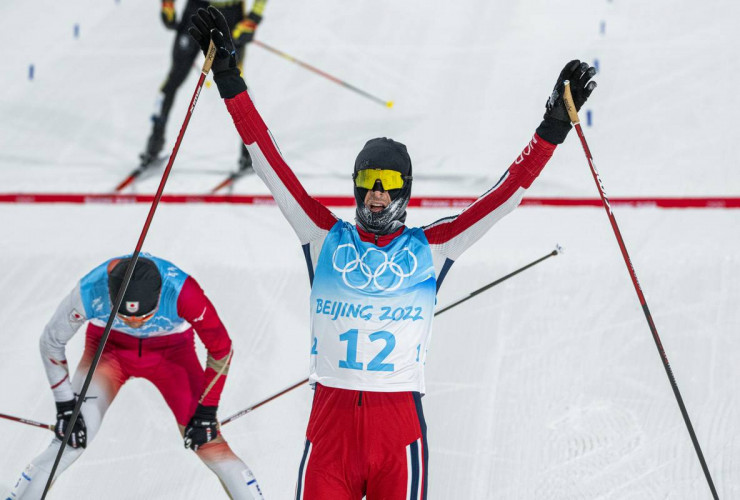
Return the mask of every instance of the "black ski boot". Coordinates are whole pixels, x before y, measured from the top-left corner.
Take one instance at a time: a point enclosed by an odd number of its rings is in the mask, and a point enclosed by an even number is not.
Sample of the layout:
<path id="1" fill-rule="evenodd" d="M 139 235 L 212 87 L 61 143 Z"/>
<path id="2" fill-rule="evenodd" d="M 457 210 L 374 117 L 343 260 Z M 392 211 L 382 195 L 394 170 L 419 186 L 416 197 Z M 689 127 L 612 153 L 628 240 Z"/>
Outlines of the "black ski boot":
<path id="1" fill-rule="evenodd" d="M 160 153 L 164 146 L 165 141 L 164 134 L 164 125 L 158 117 L 152 115 L 153 129 L 148 139 L 145 152 L 140 154 L 141 164 L 142 167 L 148 167 L 158 159 Z"/>

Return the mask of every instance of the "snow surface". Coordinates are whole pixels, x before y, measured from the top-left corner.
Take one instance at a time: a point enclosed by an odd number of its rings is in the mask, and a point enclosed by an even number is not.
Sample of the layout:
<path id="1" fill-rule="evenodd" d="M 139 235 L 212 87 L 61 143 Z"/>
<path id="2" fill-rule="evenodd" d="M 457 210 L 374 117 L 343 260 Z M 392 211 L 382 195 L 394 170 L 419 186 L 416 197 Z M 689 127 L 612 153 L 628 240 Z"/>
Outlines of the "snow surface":
<path id="1" fill-rule="evenodd" d="M 585 130 L 609 193 L 615 196 L 739 196 L 740 188 L 737 154 L 740 70 L 736 53 L 740 3 L 720 0 L 465 1 L 283 2 L 271 0 L 259 38 L 396 105 L 390 111 L 256 47 L 249 48 L 247 75 L 254 97 L 288 161 L 312 193 L 349 194 L 348 173 L 356 153 L 366 139 L 385 134 L 407 143 L 415 163 L 415 194 L 478 194 L 493 183 L 526 143 L 541 117 L 544 101 L 562 65 L 575 56 L 600 63 L 599 87 L 589 105 L 595 124 Z M 454 265 L 439 295 L 440 307 L 563 244 L 566 251 L 438 318 L 427 366 L 428 393 L 424 400 L 430 441 L 430 499 L 709 499 L 706 483 L 604 212 L 595 208 L 565 209 L 525 207 L 503 220 Z M 0 80 L 0 191 L 108 192 L 132 168 L 149 132 L 147 122 L 158 86 L 167 70 L 172 34 L 161 27 L 157 2 L 141 0 L 1 2 L 3 64 Z M 618 209 L 619 223 L 721 498 L 740 498 L 740 373 L 736 367 L 740 351 L 740 212 L 729 210 L 668 210 Z M 296 237 L 274 206 L 162 205 L 154 221 L 144 249 L 173 261 L 198 278 L 235 339 L 236 356 L 222 399 L 220 417 L 241 410 L 308 375 L 308 278 Z M 60 299 L 94 264 L 133 249 L 148 208 L 144 205 L 0 205 L 0 381 L 0 411 L 46 422 L 53 418 L 54 405 L 37 351 L 38 337 Z M 89 451 L 57 481 L 49 498 L 223 498 L 218 480 L 181 443 L 173 417 L 153 386 L 135 379 L 122 389 Z M 224 427 L 225 437 L 256 474 L 267 499 L 292 497 L 312 393 L 306 386 Z M 236 164 L 238 139 L 214 87 L 203 91 L 166 192 L 205 192 Z M 535 196 L 596 196 L 579 143 L 573 135 L 559 150 L 530 192 Z M 47 431 L 0 420 L 5 452 L 0 453 L 0 483 L 10 484 L 51 438 Z M 170 120 L 168 138 L 173 141 L 195 82 L 194 74 L 182 87 Z M 408 215 L 411 226 L 451 214 L 449 210 L 418 209 Z M 256 177 L 238 183 L 236 193 L 265 193 Z M 67 349 L 71 362 L 82 354 L 82 334 Z M 135 187 L 138 192 L 153 192 L 158 181 L 154 176 Z M 80 23 L 80 39 L 73 38 L 73 24 Z"/>

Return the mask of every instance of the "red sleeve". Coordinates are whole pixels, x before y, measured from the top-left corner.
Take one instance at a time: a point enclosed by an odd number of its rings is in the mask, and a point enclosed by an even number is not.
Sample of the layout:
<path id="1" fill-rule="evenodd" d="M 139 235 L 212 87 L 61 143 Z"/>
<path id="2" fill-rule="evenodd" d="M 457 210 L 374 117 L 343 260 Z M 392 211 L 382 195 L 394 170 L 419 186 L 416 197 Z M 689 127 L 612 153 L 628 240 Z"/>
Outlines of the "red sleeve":
<path id="1" fill-rule="evenodd" d="M 282 157 L 271 134 L 247 92 L 245 91 L 230 99 L 225 99 L 226 106 L 244 143 L 248 147 L 255 171 L 269 188 L 276 202 L 304 244 L 323 235 L 322 231 L 328 231 L 337 222 L 337 218 L 323 205 L 308 195 L 298 179 Z"/>
<path id="2" fill-rule="evenodd" d="M 520 202 L 525 190 L 529 188 L 551 157 L 556 147 L 535 134 L 530 142 L 497 183 L 457 216 L 441 219 L 425 227 L 424 231 L 428 241 L 443 258 L 454 260 L 466 249 L 483 235 L 492 225 L 514 209 Z"/>
<path id="3" fill-rule="evenodd" d="M 206 406 L 217 406 L 222 392 L 231 359 L 232 343 L 227 331 L 220 319 L 214 307 L 194 278 L 188 276 L 179 294 L 177 305 L 179 315 L 190 323 L 205 346 L 208 353 L 208 359 L 206 365 L 204 386 L 201 391 L 203 395 L 201 403 Z"/>

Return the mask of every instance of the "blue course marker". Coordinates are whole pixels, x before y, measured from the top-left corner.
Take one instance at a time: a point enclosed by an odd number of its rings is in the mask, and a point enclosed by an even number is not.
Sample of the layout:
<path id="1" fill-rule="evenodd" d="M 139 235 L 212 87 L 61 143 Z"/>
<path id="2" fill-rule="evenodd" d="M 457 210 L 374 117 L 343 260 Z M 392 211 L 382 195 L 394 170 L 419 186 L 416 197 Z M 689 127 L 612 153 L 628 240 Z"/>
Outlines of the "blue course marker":
<path id="1" fill-rule="evenodd" d="M 586 113 L 586 123 L 588 127 L 591 127 L 592 125 L 592 112 L 591 110 L 587 110 Z"/>
<path id="2" fill-rule="evenodd" d="M 605 28 L 606 24 L 605 21 L 601 21 L 600 26 L 600 32 L 601 34 L 605 34 Z"/>
<path id="3" fill-rule="evenodd" d="M 597 73 L 600 71 L 599 61 L 598 59 L 594 59 L 593 66 L 596 69 Z"/>
<path id="4" fill-rule="evenodd" d="M 28 71 L 28 76 L 29 80 L 33 80 L 34 76 L 34 65 L 30 63 Z"/>
<path id="5" fill-rule="evenodd" d="M 79 38 L 80 28 L 78 23 L 75 23 L 74 28 L 73 27 L 74 38 Z"/>

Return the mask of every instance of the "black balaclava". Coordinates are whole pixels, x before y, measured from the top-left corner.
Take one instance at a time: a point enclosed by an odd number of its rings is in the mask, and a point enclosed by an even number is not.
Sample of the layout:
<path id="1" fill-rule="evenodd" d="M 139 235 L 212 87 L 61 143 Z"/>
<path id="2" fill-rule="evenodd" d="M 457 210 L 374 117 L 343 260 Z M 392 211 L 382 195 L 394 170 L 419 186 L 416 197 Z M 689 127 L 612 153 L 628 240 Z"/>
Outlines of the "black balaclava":
<path id="1" fill-rule="evenodd" d="M 162 279 L 156 264 L 150 259 L 139 257 L 122 302 L 117 312 L 126 316 L 144 316 L 154 311 L 158 306 L 162 283 Z M 131 258 L 127 258 L 119 261 L 109 273 L 108 283 L 110 299 L 113 304 L 124 279 L 125 273 Z"/>
<path id="2" fill-rule="evenodd" d="M 354 167 L 354 172 L 370 168 L 392 170 L 400 172 L 402 176 L 407 177 L 402 188 L 388 191 L 392 202 L 381 212 L 373 213 L 365 206 L 364 201 L 368 190 L 354 185 L 354 194 L 357 206 L 356 211 L 356 223 L 362 229 L 369 232 L 382 235 L 389 234 L 402 227 L 406 218 L 406 208 L 410 199 L 412 167 L 410 158 L 405 145 L 388 138 L 376 138 L 368 141 L 358 155 Z"/>

